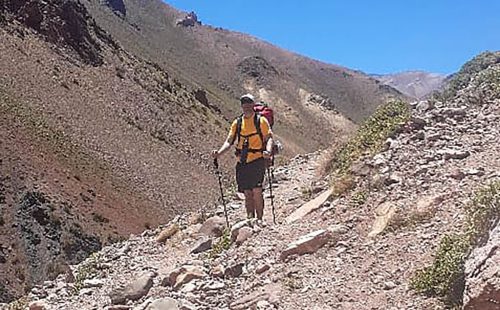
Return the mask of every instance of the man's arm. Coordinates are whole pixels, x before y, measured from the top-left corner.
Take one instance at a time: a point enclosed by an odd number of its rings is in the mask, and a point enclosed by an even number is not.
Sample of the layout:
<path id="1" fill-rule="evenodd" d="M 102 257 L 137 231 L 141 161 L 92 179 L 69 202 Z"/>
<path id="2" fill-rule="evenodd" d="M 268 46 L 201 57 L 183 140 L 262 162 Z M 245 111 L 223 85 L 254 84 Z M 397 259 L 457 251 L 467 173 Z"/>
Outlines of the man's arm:
<path id="1" fill-rule="evenodd" d="M 261 121 L 263 137 L 263 141 L 265 141 L 265 147 L 264 154 L 262 154 L 266 157 L 271 155 L 273 146 L 273 134 L 268 122 L 266 118 L 262 116 Z"/>
<path id="2" fill-rule="evenodd" d="M 212 152 L 212 156 L 215 158 L 217 158 L 227 152 L 230 148 L 234 139 L 234 135 L 236 134 L 236 122 L 233 122 L 231 129 L 225 141 L 219 150 L 215 150 Z"/>

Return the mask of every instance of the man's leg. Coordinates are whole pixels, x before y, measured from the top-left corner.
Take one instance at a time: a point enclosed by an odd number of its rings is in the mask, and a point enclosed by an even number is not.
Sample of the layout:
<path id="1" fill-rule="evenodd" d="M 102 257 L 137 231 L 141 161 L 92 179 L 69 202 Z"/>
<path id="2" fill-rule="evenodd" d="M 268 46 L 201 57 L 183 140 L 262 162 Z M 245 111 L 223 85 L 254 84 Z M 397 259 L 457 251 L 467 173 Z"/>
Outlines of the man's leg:
<path id="1" fill-rule="evenodd" d="M 258 220 L 262 220 L 263 217 L 264 207 L 263 192 L 261 187 L 257 187 L 252 190 L 254 206 Z"/>
<path id="2" fill-rule="evenodd" d="M 247 218 L 254 218 L 255 216 L 255 207 L 253 191 L 251 190 L 244 190 L 245 200 L 245 205 L 247 213 Z"/>

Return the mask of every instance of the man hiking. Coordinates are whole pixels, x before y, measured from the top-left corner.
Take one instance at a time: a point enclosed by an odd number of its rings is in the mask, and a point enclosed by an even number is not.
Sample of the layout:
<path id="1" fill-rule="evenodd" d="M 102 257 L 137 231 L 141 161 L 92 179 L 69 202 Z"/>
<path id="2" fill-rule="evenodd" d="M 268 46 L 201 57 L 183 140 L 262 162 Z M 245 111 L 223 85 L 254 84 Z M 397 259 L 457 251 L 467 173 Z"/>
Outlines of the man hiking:
<path id="1" fill-rule="evenodd" d="M 264 178 L 266 167 L 266 160 L 270 157 L 273 145 L 272 132 L 266 118 L 257 114 L 254 110 L 255 100 L 251 94 L 245 94 L 240 99 L 243 115 L 235 119 L 232 124 L 226 140 L 219 150 L 215 150 L 211 153 L 214 158 L 218 158 L 230 149 L 231 145 L 236 141 L 236 156 L 238 160 L 236 167 L 236 179 L 238 187 L 238 191 L 244 193 L 246 210 L 248 218 L 256 218 L 260 221 L 262 220 L 264 208 L 264 203 L 262 185 Z"/>

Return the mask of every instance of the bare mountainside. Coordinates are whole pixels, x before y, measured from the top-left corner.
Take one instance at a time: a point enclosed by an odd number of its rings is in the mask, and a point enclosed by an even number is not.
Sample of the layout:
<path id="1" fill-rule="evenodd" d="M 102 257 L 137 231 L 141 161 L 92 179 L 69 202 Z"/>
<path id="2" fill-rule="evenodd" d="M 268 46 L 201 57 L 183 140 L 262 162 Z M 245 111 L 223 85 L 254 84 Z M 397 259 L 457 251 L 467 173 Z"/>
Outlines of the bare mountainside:
<path id="1" fill-rule="evenodd" d="M 441 74 L 431 73 L 420 71 L 407 71 L 393 74 L 374 74 L 373 77 L 385 84 L 395 88 L 407 96 L 418 99 L 423 98 L 432 92 L 441 88 L 445 82 L 446 76 Z"/>
<path id="2" fill-rule="evenodd" d="M 274 106 L 279 116 L 275 130 L 295 151 L 309 151 L 321 146 L 325 146 L 338 135 L 338 129 L 349 125 L 348 121 L 337 118 L 333 126 L 317 108 L 330 109 L 356 123 L 368 115 L 389 96 L 398 95 L 396 91 L 363 74 L 345 68 L 316 61 L 284 50 L 249 35 L 195 23 L 191 26 L 176 25 L 178 21 L 187 15 L 171 7 L 159 0 L 135 1 L 122 1 L 125 14 L 117 12 L 113 5 L 105 6 L 102 1 L 84 1 L 97 22 L 125 47 L 136 54 L 155 62 L 193 84 L 202 86 L 210 95 L 209 99 L 220 103 L 221 112 L 230 118 L 239 112 L 237 103 L 234 99 L 245 92 L 251 92 Z"/>
<path id="3" fill-rule="evenodd" d="M 209 146 L 215 145 L 226 132 L 226 121 L 218 116 L 219 110 L 205 100 L 205 91 L 185 86 L 158 66 L 132 55 L 123 49 L 95 24 L 82 4 L 74 1 L 13 1 L 1 1 L 0 28 L 0 176 L 0 300 L 10 300 L 32 286 L 65 270 L 68 263 L 76 263 L 105 244 L 166 221 L 176 213 L 203 208 L 214 201 L 215 180 L 203 158 Z"/>

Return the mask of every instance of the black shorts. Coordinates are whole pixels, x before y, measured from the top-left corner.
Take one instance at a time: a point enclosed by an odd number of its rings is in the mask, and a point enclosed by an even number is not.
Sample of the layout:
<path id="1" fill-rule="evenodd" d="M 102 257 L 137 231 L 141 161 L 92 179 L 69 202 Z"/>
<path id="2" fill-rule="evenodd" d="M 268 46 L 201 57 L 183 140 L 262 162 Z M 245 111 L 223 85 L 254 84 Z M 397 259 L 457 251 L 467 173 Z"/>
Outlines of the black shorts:
<path id="1" fill-rule="evenodd" d="M 238 187 L 238 192 L 242 192 L 245 190 L 250 190 L 254 188 L 261 188 L 264 179 L 265 171 L 265 162 L 264 158 L 259 158 L 249 163 L 244 164 L 238 163 L 236 166 L 236 179 Z"/>

